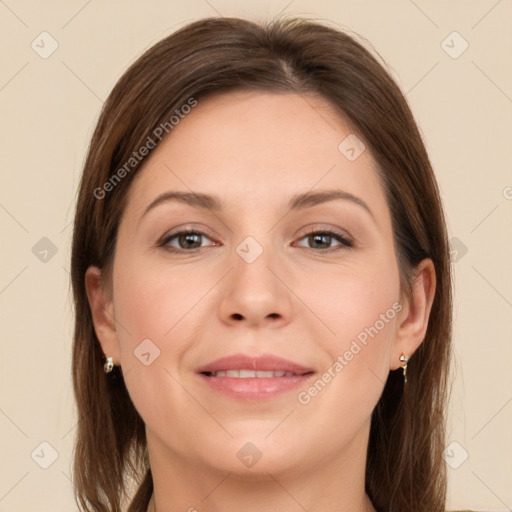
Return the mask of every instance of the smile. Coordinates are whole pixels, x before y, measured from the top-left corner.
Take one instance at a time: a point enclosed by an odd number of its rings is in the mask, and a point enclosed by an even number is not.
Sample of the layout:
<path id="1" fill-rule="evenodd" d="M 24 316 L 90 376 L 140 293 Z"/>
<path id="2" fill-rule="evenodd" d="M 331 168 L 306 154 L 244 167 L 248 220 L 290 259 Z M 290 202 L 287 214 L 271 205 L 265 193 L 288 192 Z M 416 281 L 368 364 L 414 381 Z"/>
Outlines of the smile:
<path id="1" fill-rule="evenodd" d="M 232 369 L 230 370 L 212 372 L 203 373 L 209 377 L 225 377 L 245 379 L 252 378 L 262 378 L 285 377 L 291 377 L 299 375 L 291 372 L 281 371 L 259 371 L 248 369 Z"/>
<path id="2" fill-rule="evenodd" d="M 304 366 L 298 363 L 273 354 L 260 354 L 256 355 L 244 354 L 233 354 L 216 360 L 196 368 L 196 373 L 206 387 L 217 396 L 221 395 L 239 401 L 262 401 L 289 394 L 294 390 L 305 385 L 310 378 L 316 373 L 313 368 Z"/>

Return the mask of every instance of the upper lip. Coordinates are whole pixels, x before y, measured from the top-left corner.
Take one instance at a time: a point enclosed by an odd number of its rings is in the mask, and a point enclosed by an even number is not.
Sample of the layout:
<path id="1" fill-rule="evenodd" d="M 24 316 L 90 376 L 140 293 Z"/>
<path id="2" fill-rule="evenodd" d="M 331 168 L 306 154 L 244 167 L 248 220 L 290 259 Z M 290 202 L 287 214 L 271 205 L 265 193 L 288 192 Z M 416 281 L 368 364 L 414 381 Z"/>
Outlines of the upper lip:
<path id="1" fill-rule="evenodd" d="M 220 358 L 196 369 L 196 373 L 212 373 L 220 371 L 243 369 L 250 369 L 258 371 L 282 371 L 289 372 L 300 375 L 313 372 L 313 369 L 305 367 L 294 362 L 285 359 L 281 357 L 269 354 L 265 354 L 257 356 L 252 356 L 244 354 L 236 354 L 226 357 Z"/>

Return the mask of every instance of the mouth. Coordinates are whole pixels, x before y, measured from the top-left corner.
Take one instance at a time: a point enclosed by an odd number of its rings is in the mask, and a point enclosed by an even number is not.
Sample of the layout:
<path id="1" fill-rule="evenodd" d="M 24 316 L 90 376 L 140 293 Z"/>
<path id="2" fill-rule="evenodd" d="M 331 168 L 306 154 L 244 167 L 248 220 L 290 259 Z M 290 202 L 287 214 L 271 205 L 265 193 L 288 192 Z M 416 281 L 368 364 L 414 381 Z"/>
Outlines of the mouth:
<path id="1" fill-rule="evenodd" d="M 259 370 L 259 371 L 248 369 L 235 369 L 231 370 L 222 370 L 214 372 L 201 372 L 205 375 L 209 377 L 224 377 L 244 379 L 253 378 L 264 378 L 287 377 L 299 376 L 304 375 L 286 371 L 269 371 Z"/>
<path id="2" fill-rule="evenodd" d="M 241 354 L 232 356 L 222 358 L 197 369 L 196 372 L 209 389 L 234 399 L 245 401 L 253 401 L 269 399 L 290 391 L 302 385 L 315 374 L 314 370 L 274 355 L 249 356 Z"/>

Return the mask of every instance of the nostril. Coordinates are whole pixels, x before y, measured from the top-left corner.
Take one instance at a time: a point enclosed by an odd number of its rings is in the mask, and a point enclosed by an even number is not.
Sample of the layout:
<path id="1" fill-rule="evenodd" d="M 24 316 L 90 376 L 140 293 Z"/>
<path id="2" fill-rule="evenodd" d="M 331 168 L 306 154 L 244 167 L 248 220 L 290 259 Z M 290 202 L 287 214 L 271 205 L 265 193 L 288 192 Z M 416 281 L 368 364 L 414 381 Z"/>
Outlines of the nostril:
<path id="1" fill-rule="evenodd" d="M 243 319 L 243 316 L 240 314 L 236 313 L 232 315 L 234 319 L 239 320 Z"/>

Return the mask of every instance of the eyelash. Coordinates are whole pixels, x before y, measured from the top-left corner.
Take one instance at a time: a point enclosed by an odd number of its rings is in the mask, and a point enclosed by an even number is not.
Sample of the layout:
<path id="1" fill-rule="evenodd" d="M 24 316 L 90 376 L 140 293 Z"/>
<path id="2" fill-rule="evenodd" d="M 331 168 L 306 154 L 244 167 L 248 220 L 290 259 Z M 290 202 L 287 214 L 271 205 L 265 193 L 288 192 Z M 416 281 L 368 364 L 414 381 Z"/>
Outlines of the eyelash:
<path id="1" fill-rule="evenodd" d="M 325 253 L 336 252 L 340 250 L 352 249 L 354 245 L 352 241 L 339 233 L 331 229 L 324 229 L 322 230 L 317 230 L 311 231 L 303 235 L 299 240 L 302 240 L 313 235 L 326 235 L 337 240 L 341 244 L 338 246 L 325 249 L 320 249 L 308 248 L 318 252 Z M 209 238 L 208 235 L 200 231 L 194 230 L 183 230 L 165 237 L 157 246 L 162 247 L 172 253 L 178 253 L 182 254 L 187 253 L 195 253 L 200 251 L 204 247 L 199 247 L 192 249 L 180 249 L 167 245 L 172 240 L 182 235 L 193 234 Z"/>

